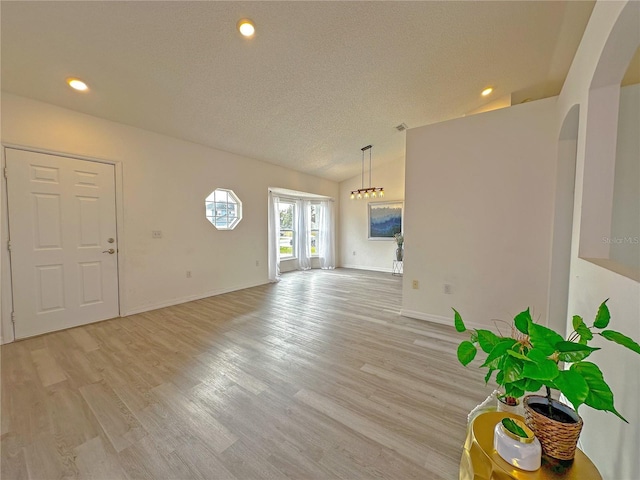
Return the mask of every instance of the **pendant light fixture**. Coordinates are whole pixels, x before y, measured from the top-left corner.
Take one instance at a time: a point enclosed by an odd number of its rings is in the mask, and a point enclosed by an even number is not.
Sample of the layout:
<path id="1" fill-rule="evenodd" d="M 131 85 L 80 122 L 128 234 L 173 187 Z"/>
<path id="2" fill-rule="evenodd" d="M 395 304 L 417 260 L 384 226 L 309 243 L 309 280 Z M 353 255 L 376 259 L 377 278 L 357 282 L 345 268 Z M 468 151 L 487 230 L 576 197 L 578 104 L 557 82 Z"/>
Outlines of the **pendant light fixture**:
<path id="1" fill-rule="evenodd" d="M 383 187 L 373 187 L 371 182 L 372 162 L 372 145 L 369 145 L 361 148 L 362 156 L 361 188 L 350 192 L 350 199 L 360 199 L 364 198 L 367 199 L 371 198 L 384 197 L 384 191 Z M 369 183 L 367 188 L 364 187 L 364 175 L 365 151 L 369 150 Z"/>

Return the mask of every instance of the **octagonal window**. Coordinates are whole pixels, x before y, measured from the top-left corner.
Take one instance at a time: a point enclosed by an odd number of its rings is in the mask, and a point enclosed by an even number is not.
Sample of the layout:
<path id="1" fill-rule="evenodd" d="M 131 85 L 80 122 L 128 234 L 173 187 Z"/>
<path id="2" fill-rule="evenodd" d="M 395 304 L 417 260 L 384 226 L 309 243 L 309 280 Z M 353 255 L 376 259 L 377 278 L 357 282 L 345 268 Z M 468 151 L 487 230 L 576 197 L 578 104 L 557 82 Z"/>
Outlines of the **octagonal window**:
<path id="1" fill-rule="evenodd" d="M 205 214 L 207 219 L 219 230 L 233 230 L 242 219 L 242 203 L 232 190 L 224 189 L 219 188 L 213 191 L 205 200 Z"/>

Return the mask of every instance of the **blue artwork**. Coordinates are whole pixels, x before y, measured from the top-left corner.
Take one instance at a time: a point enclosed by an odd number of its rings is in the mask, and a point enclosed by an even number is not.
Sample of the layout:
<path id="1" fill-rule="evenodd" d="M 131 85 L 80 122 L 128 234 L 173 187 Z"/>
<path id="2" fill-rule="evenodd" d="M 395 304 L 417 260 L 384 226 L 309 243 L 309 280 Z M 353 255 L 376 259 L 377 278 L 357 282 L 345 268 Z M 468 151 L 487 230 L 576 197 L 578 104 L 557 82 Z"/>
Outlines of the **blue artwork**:
<path id="1" fill-rule="evenodd" d="M 402 232 L 402 216 L 403 202 L 373 202 L 369 204 L 369 233 L 368 237 L 371 239 L 394 239 L 394 234 Z"/>

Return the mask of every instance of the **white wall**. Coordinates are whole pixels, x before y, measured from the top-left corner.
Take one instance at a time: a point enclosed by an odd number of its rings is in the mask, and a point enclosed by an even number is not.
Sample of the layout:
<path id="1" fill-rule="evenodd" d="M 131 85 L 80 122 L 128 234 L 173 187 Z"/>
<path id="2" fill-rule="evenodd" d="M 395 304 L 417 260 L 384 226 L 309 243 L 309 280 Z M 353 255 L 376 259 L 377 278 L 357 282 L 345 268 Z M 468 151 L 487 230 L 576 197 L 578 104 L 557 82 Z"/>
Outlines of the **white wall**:
<path id="1" fill-rule="evenodd" d="M 618 102 L 619 85 L 630 60 L 640 43 L 640 2 L 598 2 L 596 4 L 558 100 L 558 126 L 562 123 L 573 105 L 580 105 L 580 120 L 577 150 L 576 184 L 569 300 L 569 313 L 592 319 L 600 302 L 607 298 L 612 317 L 610 328 L 620 331 L 638 340 L 640 336 L 640 284 L 634 280 L 579 257 L 580 241 L 588 240 L 592 225 L 603 222 L 601 212 L 589 208 L 598 199 L 598 179 L 609 178 L 610 173 L 598 176 L 601 170 L 612 167 L 615 161 L 615 137 Z M 616 408 L 631 422 L 627 425 L 610 414 L 582 407 L 579 412 L 585 421 L 580 443 L 583 449 L 596 464 L 604 479 L 636 479 L 640 468 L 638 449 L 640 442 L 640 410 L 638 400 L 640 396 L 640 356 L 615 345 L 601 343 L 603 350 L 594 353 L 592 357 L 602 369 L 606 380 L 613 390 Z M 610 86 L 611 94 L 608 102 L 600 102 L 592 90 L 607 90 Z M 602 129 L 598 127 L 598 118 L 614 118 L 614 124 Z M 609 150 L 602 152 L 603 145 L 608 146 Z"/>
<path id="2" fill-rule="evenodd" d="M 514 315 L 531 306 L 536 318 L 546 321 L 557 142 L 554 119 L 556 98 L 552 98 L 409 130 L 407 135 L 405 236 L 406 240 L 402 314 L 408 316 L 452 324 L 452 307 L 456 308 L 470 324 L 493 326 L 493 319 L 511 321 Z M 444 283 L 451 285 L 452 294 L 444 294 Z M 419 280 L 419 289 L 411 289 L 413 279 Z"/>
<path id="3" fill-rule="evenodd" d="M 637 270 L 640 270 L 640 117 L 640 84 L 621 88 L 616 154 L 611 232 L 610 259 Z"/>
<path id="4" fill-rule="evenodd" d="M 391 272 L 397 246 L 394 240 L 368 240 L 368 203 L 372 201 L 404 201 L 405 159 L 402 157 L 385 163 L 374 161 L 372 172 L 372 186 L 379 186 L 384 187 L 385 195 L 384 199 L 366 200 L 350 200 L 350 192 L 361 187 L 361 176 L 354 177 L 340 183 L 340 228 L 341 266 L 347 268 L 353 268 Z M 366 171 L 365 186 L 368 186 L 368 175 Z"/>
<path id="5" fill-rule="evenodd" d="M 121 304 L 123 315 L 229 291 L 267 283 L 267 193 L 269 185 L 338 198 L 339 188 L 337 183 L 240 156 L 90 116 L 9 94 L 3 93 L 1 98 L 2 116 L 2 142 L 77 155 L 121 162 L 123 175 L 124 222 L 119 232 L 120 266 L 123 270 L 124 292 Z M 216 187 L 233 189 L 243 202 L 243 219 L 234 231 L 218 231 L 204 218 L 204 198 Z M 12 340 L 7 315 L 7 276 L 3 274 L 4 341 Z M 162 230 L 163 239 L 152 239 L 151 230 Z M 2 245 L 6 244 L 6 229 L 2 229 Z M 2 264 L 6 266 L 6 249 L 2 249 L 4 256 Z M 192 270 L 192 278 L 186 278 L 186 270 Z M 7 201 L 2 198 L 4 216 Z"/>

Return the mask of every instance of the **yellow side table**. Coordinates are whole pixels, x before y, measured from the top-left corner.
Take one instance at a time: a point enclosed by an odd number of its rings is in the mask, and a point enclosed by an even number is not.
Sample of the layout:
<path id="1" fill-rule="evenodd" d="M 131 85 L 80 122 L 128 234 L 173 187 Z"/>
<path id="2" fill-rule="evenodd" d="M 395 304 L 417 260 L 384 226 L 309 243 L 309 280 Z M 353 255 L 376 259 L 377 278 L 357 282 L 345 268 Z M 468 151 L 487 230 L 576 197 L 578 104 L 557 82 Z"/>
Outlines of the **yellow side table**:
<path id="1" fill-rule="evenodd" d="M 494 426 L 505 417 L 523 418 L 513 414 L 501 412 L 490 412 L 479 415 L 469 426 L 460 465 L 460 480 L 551 480 L 555 479 L 570 480 L 602 480 L 597 468 L 581 450 L 577 449 L 573 465 L 561 473 L 554 472 L 552 467 L 543 460 L 543 466 L 535 472 L 529 472 L 518 469 L 503 460 L 493 448 Z"/>

